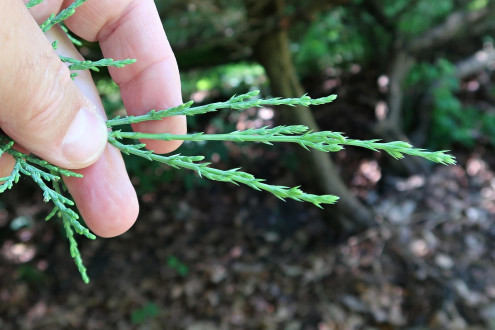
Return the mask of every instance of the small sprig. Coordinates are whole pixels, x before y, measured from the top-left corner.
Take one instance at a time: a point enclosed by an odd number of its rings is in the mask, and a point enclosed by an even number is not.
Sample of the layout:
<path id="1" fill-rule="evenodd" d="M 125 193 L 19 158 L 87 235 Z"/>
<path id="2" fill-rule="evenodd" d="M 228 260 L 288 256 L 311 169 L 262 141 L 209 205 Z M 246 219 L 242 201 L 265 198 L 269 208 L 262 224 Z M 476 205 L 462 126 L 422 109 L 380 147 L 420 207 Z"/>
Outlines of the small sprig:
<path id="1" fill-rule="evenodd" d="M 136 62 L 136 59 L 115 60 L 108 58 L 96 61 L 92 61 L 86 60 L 82 61 L 67 57 L 63 56 L 59 56 L 63 62 L 70 63 L 69 69 L 73 71 L 80 70 L 87 70 L 89 69 L 98 72 L 100 67 L 114 67 L 121 68 L 125 66 Z"/>
<path id="2" fill-rule="evenodd" d="M 31 155 L 25 154 L 14 149 L 11 148 L 5 151 L 10 154 L 17 160 L 24 160 L 30 163 L 32 163 L 48 170 L 56 175 L 56 180 L 60 180 L 60 176 L 75 177 L 80 177 L 78 178 L 84 177 L 80 174 L 66 169 L 61 168 L 41 159 L 38 158 Z M 0 144 L 3 144 L 6 139 L 2 137 L 0 140 Z M 54 175 L 50 173 L 49 175 Z M 13 142 L 8 142 L 11 143 Z"/>
<path id="3" fill-rule="evenodd" d="M 5 152 L 14 157 L 15 163 L 14 169 L 8 177 L 0 178 L 0 181 L 4 181 L 0 186 L 0 193 L 12 187 L 14 183 L 18 182 L 21 175 L 25 175 L 29 177 L 39 186 L 43 193 L 43 197 L 44 201 L 53 203 L 54 207 L 52 211 L 45 219 L 50 220 L 54 215 L 58 215 L 62 220 L 66 235 L 68 237 L 71 254 L 80 273 L 84 282 L 88 284 L 89 278 L 86 273 L 86 269 L 82 263 L 82 259 L 77 247 L 77 243 L 74 237 L 74 232 L 91 239 L 97 238 L 90 231 L 79 222 L 79 216 L 71 207 L 75 205 L 72 200 L 64 196 L 60 184 L 61 176 L 83 177 L 81 175 L 72 171 L 60 168 L 36 157 L 18 151 L 12 148 L 14 142 L 5 137 L 0 136 L 0 155 Z"/>
<path id="4" fill-rule="evenodd" d="M 180 135 L 165 133 L 151 134 L 153 133 L 130 132 L 114 131 L 109 134 L 116 139 L 141 139 L 170 141 L 174 140 L 193 141 L 197 142 L 202 141 L 229 141 L 241 143 L 242 142 L 258 142 L 270 145 L 282 142 L 295 143 L 308 150 L 313 149 L 325 152 L 334 152 L 342 150 L 346 146 L 356 146 L 366 148 L 377 152 L 381 150 L 386 152 L 396 159 L 402 159 L 406 155 L 421 157 L 434 162 L 446 165 L 451 165 L 456 163 L 455 158 L 447 153 L 449 151 L 440 151 L 432 152 L 419 148 L 415 148 L 407 142 L 399 141 L 387 142 L 385 143 L 378 140 L 357 140 L 345 138 L 341 133 L 328 131 L 314 132 L 309 131 L 308 127 L 301 125 L 293 126 L 280 126 L 273 128 L 264 127 L 257 129 L 252 128 L 242 131 L 236 131 L 225 134 L 205 134 L 201 132 L 197 133 Z"/>
<path id="5" fill-rule="evenodd" d="M 87 228 L 80 224 L 79 219 L 79 215 L 69 207 L 74 206 L 74 201 L 62 195 L 59 182 L 60 177 L 52 173 L 45 172 L 39 168 L 32 165 L 28 162 L 29 157 L 16 157 L 19 154 L 15 154 L 16 164 L 19 168 L 19 172 L 27 176 L 31 177 L 34 182 L 41 188 L 45 202 L 52 202 L 54 205 L 54 210 L 44 219 L 49 220 L 56 214 L 62 219 L 67 238 L 69 239 L 69 245 L 72 256 L 84 282 L 89 284 L 89 278 L 87 275 L 85 266 L 83 264 L 81 256 L 77 247 L 77 243 L 74 237 L 74 231 L 90 239 L 94 239 L 97 237 L 90 232 Z M 64 174 L 68 174 L 68 170 L 63 170 Z M 51 183 L 53 188 L 49 187 L 47 183 Z M 75 173 L 71 176 L 80 176 Z"/>
<path id="6" fill-rule="evenodd" d="M 190 116 L 212 112 L 222 109 L 233 109 L 238 110 L 266 106 L 288 106 L 292 107 L 299 106 L 311 106 L 325 104 L 329 103 L 335 100 L 337 96 L 335 95 L 314 99 L 306 95 L 299 98 L 275 98 L 265 99 L 255 98 L 259 93 L 258 89 L 248 93 L 232 97 L 228 101 L 213 103 L 205 105 L 192 107 L 195 102 L 191 101 L 181 105 L 160 111 L 153 110 L 144 115 L 138 116 L 129 116 L 122 118 L 115 118 L 107 121 L 108 127 L 130 124 L 153 120 L 160 120 L 167 117 L 182 115 Z"/>
<path id="7" fill-rule="evenodd" d="M 345 137 L 338 133 L 328 131 L 324 132 L 311 132 L 308 127 L 301 125 L 295 125 L 293 126 L 280 126 L 272 128 L 264 127 L 256 129 L 253 128 L 242 131 L 237 131 L 225 134 L 205 134 L 201 132 L 193 134 L 178 135 L 167 133 L 155 134 L 135 132 L 127 132 L 117 131 L 109 133 L 115 138 L 120 139 L 124 138 L 131 139 L 146 139 L 170 141 L 173 140 L 196 141 L 222 141 L 245 142 L 258 142 L 270 145 L 281 142 L 296 143 L 308 150 L 313 149 L 326 152 L 336 152 L 343 148 L 337 144 L 340 142 L 345 142 Z"/>
<path id="8" fill-rule="evenodd" d="M 69 30 L 63 22 L 62 23 L 61 21 L 60 26 L 71 42 L 76 46 L 82 46 L 83 44 L 83 43 L 72 35 L 69 31 Z"/>
<path id="9" fill-rule="evenodd" d="M 63 10 L 58 14 L 57 15 L 53 14 L 44 22 L 42 23 L 40 27 L 43 32 L 46 32 L 52 28 L 53 26 L 62 22 L 74 14 L 77 8 L 84 4 L 87 0 L 75 0 L 73 3 Z M 35 3 L 37 4 L 41 2 L 43 2 L 42 1 Z"/>
<path id="10" fill-rule="evenodd" d="M 45 0 L 30 0 L 27 4 L 26 2 L 26 6 L 28 9 L 33 7 L 39 4 Z"/>
<path id="11" fill-rule="evenodd" d="M 356 140 L 348 139 L 342 144 L 363 147 L 375 151 L 383 150 L 396 159 L 400 159 L 404 158 L 404 154 L 414 156 L 421 157 L 433 162 L 445 165 L 452 165 L 456 164 L 455 158 L 449 154 L 447 154 L 448 150 L 432 152 L 419 148 L 415 148 L 409 143 L 402 141 L 396 141 L 384 143 L 377 140 Z"/>
<path id="12" fill-rule="evenodd" d="M 87 274 L 87 270 L 83 263 L 82 259 L 74 233 L 74 230 L 79 234 L 93 240 L 96 238 L 88 229 L 80 224 L 78 220 L 78 215 L 70 212 L 66 212 L 62 207 L 62 209 L 56 205 L 52 211 L 45 219 L 47 221 L 51 219 L 55 215 L 62 219 L 63 226 L 67 237 L 69 241 L 69 248 L 72 259 L 73 258 L 77 268 L 84 282 L 87 284 L 90 280 Z M 61 189 L 59 182 L 54 182 L 53 186 L 56 193 L 60 195 L 62 194 Z"/>
<path id="13" fill-rule="evenodd" d="M 316 195 L 305 193 L 297 187 L 290 188 L 284 186 L 270 185 L 263 182 L 264 180 L 256 178 L 251 174 L 234 169 L 226 171 L 209 167 L 210 163 L 198 163 L 205 158 L 201 156 L 190 157 L 177 154 L 172 156 L 164 156 L 155 154 L 148 150 L 144 150 L 145 144 L 126 145 L 119 142 L 115 139 L 109 136 L 109 142 L 123 152 L 129 154 L 141 157 L 151 161 L 157 161 L 167 165 L 178 169 L 183 168 L 195 171 L 200 177 L 204 177 L 214 181 L 228 182 L 236 184 L 241 183 L 250 187 L 256 190 L 264 190 L 271 193 L 283 201 L 287 198 L 299 201 L 309 202 L 321 208 L 321 204 L 334 204 L 339 198 L 333 195 Z"/>

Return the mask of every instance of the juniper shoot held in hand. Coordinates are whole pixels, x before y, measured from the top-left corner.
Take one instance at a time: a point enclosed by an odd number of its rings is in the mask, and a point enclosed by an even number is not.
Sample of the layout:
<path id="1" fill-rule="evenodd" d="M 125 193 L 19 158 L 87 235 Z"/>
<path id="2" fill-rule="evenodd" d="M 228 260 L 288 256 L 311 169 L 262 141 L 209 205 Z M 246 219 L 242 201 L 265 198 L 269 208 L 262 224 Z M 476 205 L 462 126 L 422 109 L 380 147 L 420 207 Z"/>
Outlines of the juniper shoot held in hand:
<path id="1" fill-rule="evenodd" d="M 312 203 L 318 207 L 337 202 L 338 197 L 331 195 L 317 195 L 306 193 L 298 187 L 290 187 L 271 185 L 239 169 L 223 170 L 213 168 L 205 161 L 203 156 L 188 156 L 177 154 L 169 156 L 159 155 L 145 149 L 145 144 L 137 144 L 132 142 L 137 139 L 203 141 L 257 142 L 271 145 L 275 143 L 295 143 L 308 150 L 313 149 L 325 152 L 336 152 L 347 146 L 356 146 L 378 151 L 384 151 L 398 160 L 406 155 L 418 156 L 442 164 L 455 164 L 455 159 L 443 151 L 431 152 L 421 149 L 413 148 L 410 144 L 398 141 L 385 143 L 374 140 L 365 141 L 349 139 L 341 133 L 328 131 L 314 132 L 301 125 L 256 128 L 220 134 L 206 134 L 202 132 L 180 135 L 166 133 L 154 134 L 120 130 L 121 126 L 140 122 L 158 120 L 172 116 L 181 115 L 192 116 L 225 109 L 239 110 L 265 106 L 312 106 L 330 103 L 336 99 L 336 95 L 315 99 L 303 94 L 300 98 L 259 98 L 259 91 L 252 91 L 245 94 L 234 96 L 227 101 L 195 106 L 192 101 L 173 108 L 153 110 L 142 116 L 117 117 L 107 121 L 107 126 L 113 130 L 108 137 L 109 142 L 124 153 L 162 163 L 177 169 L 186 169 L 196 172 L 200 177 L 212 180 L 246 185 L 257 190 L 264 190 L 283 200 L 290 199 Z M 75 204 L 70 197 L 66 197 L 66 188 L 61 180 L 62 176 L 82 177 L 80 174 L 55 166 L 34 156 L 12 149 L 14 142 L 5 136 L 0 136 L 0 154 L 7 153 L 13 156 L 16 162 L 14 169 L 9 176 L 0 179 L 0 194 L 12 187 L 22 175 L 28 176 L 41 188 L 45 202 L 53 203 L 53 210 L 45 219 L 50 220 L 56 216 L 61 219 L 69 243 L 71 255 L 84 281 L 89 282 L 77 245 L 74 232 L 94 240 L 94 235 L 79 222 L 79 217 L 73 208 Z M 90 69 L 97 71 L 99 67 L 109 66 L 120 67 L 134 63 L 133 59 L 114 60 L 104 59 L 97 61 L 82 61 L 60 55 L 60 59 L 68 65 L 73 77 L 78 73 L 73 71 Z M 83 4 L 86 0 L 77 0 L 57 15 L 52 15 L 39 27 L 45 32 L 57 24 L 63 24 L 64 20 L 73 15 L 76 9 Z M 42 2 L 42 0 L 30 0 L 26 6 L 30 8 Z M 69 36 L 75 45 L 80 44 L 77 40 Z M 53 42 L 53 47 L 57 48 L 57 43 Z"/>

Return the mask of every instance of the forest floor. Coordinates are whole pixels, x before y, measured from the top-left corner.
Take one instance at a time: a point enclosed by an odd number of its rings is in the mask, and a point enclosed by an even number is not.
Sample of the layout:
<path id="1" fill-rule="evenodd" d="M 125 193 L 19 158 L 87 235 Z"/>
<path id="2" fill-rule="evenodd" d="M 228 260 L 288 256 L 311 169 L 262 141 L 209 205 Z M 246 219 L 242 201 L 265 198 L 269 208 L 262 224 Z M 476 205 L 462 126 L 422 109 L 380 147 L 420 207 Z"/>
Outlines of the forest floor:
<path id="1" fill-rule="evenodd" d="M 355 149 L 341 151 L 333 157 L 341 169 L 341 176 L 357 196 L 374 211 L 378 226 L 345 238 L 335 232 L 331 205 L 323 211 L 313 206 L 291 201 L 284 202 L 266 193 L 222 183 L 199 185 L 193 175 L 174 177 L 172 170 L 128 164 L 132 171 L 141 172 L 141 178 L 132 178 L 140 191 L 141 213 L 135 226 L 124 235 L 109 239 L 79 239 L 79 247 L 91 281 L 88 285 L 83 283 L 70 256 L 68 245 L 59 223 L 42 221 L 50 210 L 37 188 L 22 180 L 15 189 L 3 195 L 0 204 L 0 329 L 178 329 L 199 330 L 222 329 L 285 329 L 289 330 L 366 329 L 495 329 L 495 158 L 492 151 L 479 147 L 472 150 L 455 152 L 459 165 L 432 167 L 428 173 L 409 176 L 394 176 L 393 164 L 399 163 L 383 155 Z M 301 184 L 303 165 L 298 166 L 293 149 L 284 146 L 275 150 L 256 145 L 245 148 L 231 144 L 210 149 L 201 145 L 201 152 L 210 152 L 214 165 L 226 168 L 242 166 L 245 170 L 274 184 L 293 186 Z M 333 118 L 322 112 L 315 113 L 318 122 L 333 124 L 323 128 L 358 133 L 352 138 L 365 138 L 374 115 L 368 108 L 348 115 L 347 101 L 332 106 Z M 264 121 L 241 116 L 234 120 L 245 125 L 270 125 L 270 111 L 261 108 L 265 116 Z M 155 172 L 168 179 L 162 182 L 154 177 Z M 303 189 L 312 192 L 312 188 L 304 184 Z"/>
<path id="2" fill-rule="evenodd" d="M 80 248 L 92 282 L 88 285 L 83 283 L 70 256 L 67 243 L 56 222 L 45 223 L 42 219 L 49 210 L 36 190 L 24 183 L 3 198 L 0 213 L 0 329 L 312 329 L 483 329 L 495 327 L 495 187 L 494 163 L 481 151 L 459 157 L 459 165 L 434 168 L 429 175 L 381 178 L 380 162 L 374 159 L 362 160 L 355 164 L 349 182 L 357 194 L 374 209 L 379 226 L 340 240 L 332 231 L 328 214 L 312 206 L 294 202 L 283 202 L 264 193 L 220 183 L 191 189 L 178 185 L 166 185 L 141 197 L 141 215 L 135 226 L 126 234 L 113 239 L 80 240 Z M 279 177 L 287 176 L 284 169 L 278 169 Z"/>

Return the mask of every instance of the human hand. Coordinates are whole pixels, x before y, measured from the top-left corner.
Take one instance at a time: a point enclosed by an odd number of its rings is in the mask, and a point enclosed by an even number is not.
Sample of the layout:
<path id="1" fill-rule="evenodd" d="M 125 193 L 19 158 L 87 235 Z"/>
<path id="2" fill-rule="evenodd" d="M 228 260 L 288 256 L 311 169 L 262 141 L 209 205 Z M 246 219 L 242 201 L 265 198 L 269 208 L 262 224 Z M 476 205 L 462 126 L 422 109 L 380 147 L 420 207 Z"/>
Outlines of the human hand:
<path id="1" fill-rule="evenodd" d="M 53 29 L 45 36 L 38 27 L 51 13 L 55 13 L 68 6 L 72 1 L 46 0 L 28 11 L 21 1 L 0 1 L 0 38 L 3 46 L 0 55 L 0 128 L 21 147 L 58 166 L 77 170 L 84 178 L 63 178 L 85 222 L 95 234 L 105 237 L 117 236 L 130 228 L 137 218 L 138 206 L 136 194 L 131 184 L 119 151 L 106 143 L 107 131 L 104 122 L 105 113 L 89 72 L 80 72 L 74 81 L 70 78 L 68 68 L 58 59 L 58 54 L 78 58 L 82 58 L 59 29 Z M 164 32 L 153 1 L 149 0 L 87 0 L 65 24 L 73 33 L 86 40 L 99 41 L 104 57 L 117 59 L 136 58 L 137 62 L 124 68 L 109 68 L 112 78 L 120 86 L 122 99 L 129 115 L 141 115 L 152 109 L 164 109 L 181 103 L 180 82 L 176 61 Z M 134 128 L 144 132 L 168 132 L 182 135 L 186 129 L 185 116 L 166 118 L 161 121 L 136 124 Z M 146 141 L 150 149 L 160 153 L 172 152 L 181 144 L 174 141 Z M 13 159 L 5 154 L 0 159 L 0 177 L 8 175 L 13 167 Z M 50 40 L 59 39 L 57 53 L 53 51 Z"/>

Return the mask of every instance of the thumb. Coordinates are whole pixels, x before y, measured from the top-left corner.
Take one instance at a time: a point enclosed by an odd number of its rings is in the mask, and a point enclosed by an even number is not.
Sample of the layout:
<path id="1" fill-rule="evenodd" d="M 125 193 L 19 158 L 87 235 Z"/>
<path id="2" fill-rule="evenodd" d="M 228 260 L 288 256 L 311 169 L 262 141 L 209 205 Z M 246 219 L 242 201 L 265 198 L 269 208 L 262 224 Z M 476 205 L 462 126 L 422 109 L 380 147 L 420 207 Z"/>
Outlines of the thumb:
<path id="1" fill-rule="evenodd" d="M 108 133 L 104 120 L 98 113 L 97 108 L 80 93 L 70 77 L 70 72 L 53 50 L 51 45 L 21 1 L 0 1 L 0 39 L 2 46 L 0 53 L 0 128 L 20 145 L 42 158 L 58 166 L 73 169 L 89 166 L 99 158 L 105 147 Z"/>

